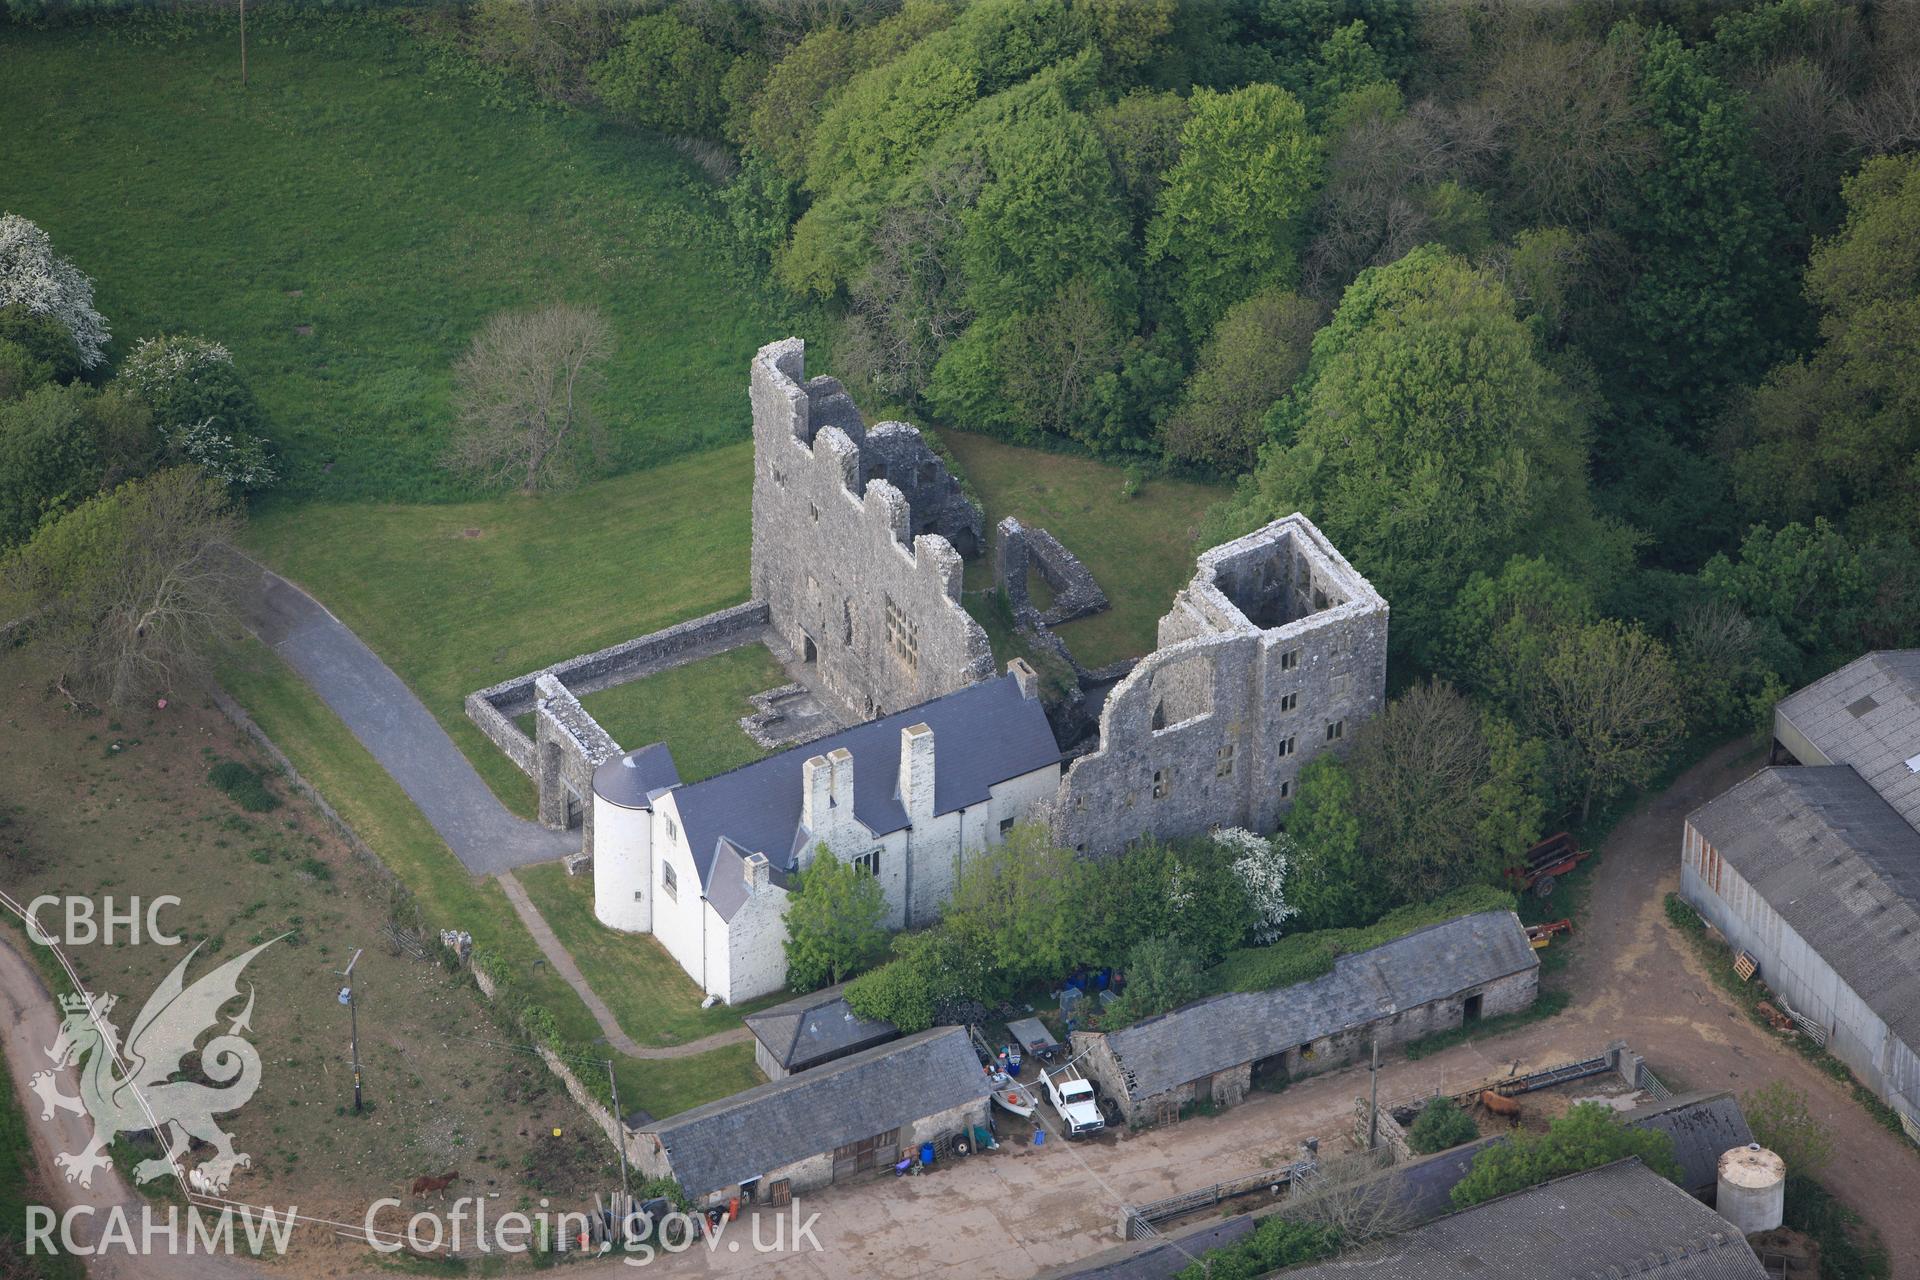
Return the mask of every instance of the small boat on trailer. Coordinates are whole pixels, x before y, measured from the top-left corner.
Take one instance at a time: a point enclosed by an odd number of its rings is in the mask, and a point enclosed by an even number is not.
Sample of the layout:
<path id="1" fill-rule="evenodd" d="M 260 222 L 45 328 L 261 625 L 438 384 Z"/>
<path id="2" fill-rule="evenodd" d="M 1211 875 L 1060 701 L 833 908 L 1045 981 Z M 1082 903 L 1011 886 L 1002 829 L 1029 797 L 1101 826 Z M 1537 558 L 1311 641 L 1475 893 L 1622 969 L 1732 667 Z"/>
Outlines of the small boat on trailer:
<path id="1" fill-rule="evenodd" d="M 1037 1098 L 1030 1087 L 1001 1071 L 989 1070 L 988 1075 L 994 1104 L 1017 1116 L 1024 1118 L 1032 1117 L 1037 1105 Z"/>

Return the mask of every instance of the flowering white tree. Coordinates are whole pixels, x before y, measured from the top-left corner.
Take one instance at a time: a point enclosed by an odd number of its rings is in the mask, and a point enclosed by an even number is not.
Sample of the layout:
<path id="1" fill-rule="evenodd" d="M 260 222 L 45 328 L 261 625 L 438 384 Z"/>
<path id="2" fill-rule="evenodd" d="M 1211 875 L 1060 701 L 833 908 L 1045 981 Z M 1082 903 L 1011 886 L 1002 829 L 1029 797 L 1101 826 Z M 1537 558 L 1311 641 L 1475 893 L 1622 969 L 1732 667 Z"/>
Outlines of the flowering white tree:
<path id="1" fill-rule="evenodd" d="M 241 490 L 260 490 L 277 479 L 265 442 L 258 433 L 260 410 L 235 367 L 232 354 L 222 343 L 185 334 L 142 339 L 123 363 L 117 375 L 152 408 L 155 425 L 173 454 L 200 467 L 206 473 Z"/>
<path id="2" fill-rule="evenodd" d="M 93 308 L 93 283 L 70 262 L 54 255 L 49 235 L 30 220 L 10 213 L 0 214 L 0 307 L 22 305 L 31 314 L 50 316 L 64 326 L 73 337 L 82 367 L 94 368 L 103 361 L 109 336 L 108 322 Z"/>
<path id="3" fill-rule="evenodd" d="M 1291 839 L 1283 832 L 1266 839 L 1242 828 L 1222 828 L 1214 833 L 1213 840 L 1235 856 L 1232 865 L 1257 916 L 1254 934 L 1257 943 L 1267 944 L 1282 936 L 1284 922 L 1297 913 L 1285 900 L 1285 882 L 1293 851 Z"/>

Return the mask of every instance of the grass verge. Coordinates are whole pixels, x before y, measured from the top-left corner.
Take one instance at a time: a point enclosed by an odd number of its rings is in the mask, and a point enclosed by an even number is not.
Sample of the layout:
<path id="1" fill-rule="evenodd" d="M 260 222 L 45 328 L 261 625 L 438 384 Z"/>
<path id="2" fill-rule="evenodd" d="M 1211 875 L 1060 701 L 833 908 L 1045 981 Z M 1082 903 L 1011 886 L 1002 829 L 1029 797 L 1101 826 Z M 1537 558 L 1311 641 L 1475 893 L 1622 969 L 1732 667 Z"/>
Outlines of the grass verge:
<path id="1" fill-rule="evenodd" d="M 1823 1280 L 1883 1280 L 1891 1274 L 1888 1255 L 1873 1231 L 1861 1217 L 1833 1197 L 1821 1184 L 1811 1178 L 1788 1176 L 1783 1224 L 1812 1238 L 1819 1248 L 1819 1273 Z"/>
<path id="2" fill-rule="evenodd" d="M 1759 976 L 1743 983 L 1733 969 L 1734 955 L 1730 945 L 1709 935 L 1705 919 L 1677 893 L 1669 892 L 1664 899 L 1665 914 L 1672 925 L 1685 938 L 1714 981 L 1754 1023 L 1770 1033 L 1778 1035 L 1757 1006 L 1772 993 Z M 1881 1126 L 1902 1139 L 1903 1144 L 1920 1155 L 1907 1136 L 1897 1113 L 1858 1079 L 1841 1059 L 1797 1032 L 1786 1037 L 1787 1043 L 1849 1092 Z"/>

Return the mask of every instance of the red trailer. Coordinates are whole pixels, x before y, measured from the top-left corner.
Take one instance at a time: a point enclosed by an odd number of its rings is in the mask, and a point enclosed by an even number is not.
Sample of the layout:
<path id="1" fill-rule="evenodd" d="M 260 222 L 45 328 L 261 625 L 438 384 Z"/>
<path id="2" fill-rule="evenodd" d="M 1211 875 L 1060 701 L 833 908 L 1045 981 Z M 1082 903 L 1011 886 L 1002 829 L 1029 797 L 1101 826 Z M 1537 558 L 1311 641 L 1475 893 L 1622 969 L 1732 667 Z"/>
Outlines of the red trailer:
<path id="1" fill-rule="evenodd" d="M 1537 843 L 1527 851 L 1522 865 L 1508 868 L 1505 874 L 1520 892 L 1531 891 L 1542 898 L 1551 894 L 1558 877 L 1571 871 L 1590 855 L 1590 851 L 1581 850 L 1571 833 L 1563 831 Z"/>

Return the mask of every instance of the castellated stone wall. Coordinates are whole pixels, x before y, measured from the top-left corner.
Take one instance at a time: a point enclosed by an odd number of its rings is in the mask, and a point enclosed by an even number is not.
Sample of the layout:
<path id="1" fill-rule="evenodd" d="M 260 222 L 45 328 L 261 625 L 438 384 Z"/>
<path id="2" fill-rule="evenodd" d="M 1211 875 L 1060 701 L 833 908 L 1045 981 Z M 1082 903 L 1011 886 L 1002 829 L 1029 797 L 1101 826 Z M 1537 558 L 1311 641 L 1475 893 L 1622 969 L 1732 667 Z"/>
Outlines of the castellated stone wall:
<path id="1" fill-rule="evenodd" d="M 1297 514 L 1202 554 L 1194 576 L 1159 623 L 1159 646 L 1111 691 L 1101 711 L 1098 748 L 1072 763 L 1061 782 L 1053 817 L 1056 838 L 1089 854 L 1109 853 L 1140 836 L 1179 838 L 1224 825 L 1271 831 L 1290 805 L 1302 767 L 1322 750 L 1343 751 L 1361 722 L 1378 712 L 1384 703 L 1388 605 L 1305 517 Z"/>
<path id="2" fill-rule="evenodd" d="M 845 389 L 831 377 L 805 378 L 803 341 L 791 338 L 761 349 L 753 362 L 750 391 L 755 437 L 751 572 L 753 597 L 768 605 L 771 627 L 811 673 L 810 683 L 856 721 L 868 719 L 943 695 L 994 674 L 987 636 L 960 604 L 963 550 L 983 545 L 982 517 L 914 427 L 886 422 L 868 431 Z"/>

